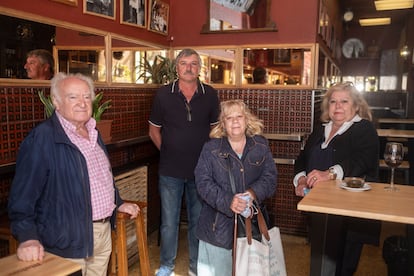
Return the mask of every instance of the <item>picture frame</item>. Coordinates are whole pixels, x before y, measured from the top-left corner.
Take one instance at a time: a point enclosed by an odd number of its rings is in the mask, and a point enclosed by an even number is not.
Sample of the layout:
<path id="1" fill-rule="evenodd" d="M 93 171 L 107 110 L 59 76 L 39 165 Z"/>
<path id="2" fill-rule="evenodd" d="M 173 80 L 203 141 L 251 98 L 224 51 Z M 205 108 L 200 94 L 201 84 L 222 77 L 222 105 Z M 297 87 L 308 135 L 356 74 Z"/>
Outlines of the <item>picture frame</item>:
<path id="1" fill-rule="evenodd" d="M 68 5 L 74 6 L 78 6 L 78 0 L 50 0 L 52 1 L 62 3 Z"/>
<path id="2" fill-rule="evenodd" d="M 274 49 L 274 53 L 273 60 L 274 65 L 289 65 L 291 62 L 291 50 L 289 49 Z"/>
<path id="3" fill-rule="evenodd" d="M 83 0 L 83 12 L 86 14 L 91 14 L 115 20 L 116 8 L 116 0 Z"/>
<path id="4" fill-rule="evenodd" d="M 169 9 L 169 4 L 166 3 L 162 1 L 156 0 L 150 0 L 150 4 L 149 9 L 150 12 L 149 17 L 148 30 L 159 33 L 164 35 L 168 35 L 168 31 Z"/>
<path id="5" fill-rule="evenodd" d="M 121 19 L 121 24 L 125 24 L 139 27 L 146 28 L 147 16 L 147 12 L 148 8 L 147 4 L 147 0 L 120 0 L 120 2 L 121 8 L 120 6 L 121 15 L 120 13 Z"/>

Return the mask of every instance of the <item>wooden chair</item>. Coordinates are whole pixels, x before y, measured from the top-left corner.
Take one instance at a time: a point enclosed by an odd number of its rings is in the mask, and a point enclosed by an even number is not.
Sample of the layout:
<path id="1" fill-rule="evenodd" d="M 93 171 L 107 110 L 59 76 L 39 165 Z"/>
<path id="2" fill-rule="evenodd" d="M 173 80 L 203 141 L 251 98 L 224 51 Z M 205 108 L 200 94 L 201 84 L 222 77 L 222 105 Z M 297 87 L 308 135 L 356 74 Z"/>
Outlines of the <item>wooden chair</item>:
<path id="1" fill-rule="evenodd" d="M 113 248 L 109 268 L 109 275 L 126 276 L 128 275 L 128 265 L 127 242 L 127 238 L 126 221 L 130 220 L 130 215 L 122 212 L 117 212 L 116 230 L 112 232 L 112 240 Z M 136 232 L 136 236 L 140 265 L 141 275 L 149 276 L 151 271 L 150 269 L 148 248 L 147 243 L 147 235 L 146 235 L 144 218 L 142 209 L 147 206 L 147 202 L 127 201 L 128 202 L 136 203 L 140 208 L 141 210 L 135 220 Z"/>
<path id="2" fill-rule="evenodd" d="M 0 216 L 0 240 L 7 240 L 8 242 L 9 255 L 14 254 L 17 252 L 17 243 L 16 239 L 12 236 L 10 228 L 10 224 L 7 213 L 5 214 Z"/>

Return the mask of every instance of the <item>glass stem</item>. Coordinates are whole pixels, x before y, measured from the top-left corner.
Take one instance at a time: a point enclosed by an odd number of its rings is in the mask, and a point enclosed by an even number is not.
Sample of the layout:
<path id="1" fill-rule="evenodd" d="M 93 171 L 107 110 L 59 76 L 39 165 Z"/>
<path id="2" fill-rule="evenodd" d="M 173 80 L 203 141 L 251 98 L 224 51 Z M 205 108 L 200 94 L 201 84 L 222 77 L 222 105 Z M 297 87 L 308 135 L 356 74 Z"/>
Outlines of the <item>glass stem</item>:
<path id="1" fill-rule="evenodd" d="M 391 169 L 391 175 L 390 184 L 392 190 L 394 187 L 394 170 L 396 169 L 392 168 Z"/>

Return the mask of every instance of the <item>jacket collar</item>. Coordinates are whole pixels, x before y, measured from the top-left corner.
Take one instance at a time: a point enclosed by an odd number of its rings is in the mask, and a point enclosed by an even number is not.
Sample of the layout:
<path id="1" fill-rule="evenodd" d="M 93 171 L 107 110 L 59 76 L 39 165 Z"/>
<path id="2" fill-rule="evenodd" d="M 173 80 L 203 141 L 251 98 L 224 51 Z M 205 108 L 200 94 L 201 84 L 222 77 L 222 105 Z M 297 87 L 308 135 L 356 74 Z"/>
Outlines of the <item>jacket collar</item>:
<path id="1" fill-rule="evenodd" d="M 63 143 L 72 145 L 76 147 L 70 140 L 66 133 L 65 132 L 55 112 L 54 112 L 50 118 L 48 119 L 50 122 L 54 131 L 54 141 L 57 143 Z M 106 149 L 103 141 L 100 136 L 99 134 L 98 136 L 98 143 L 104 150 L 106 153 Z"/>
<path id="2" fill-rule="evenodd" d="M 171 93 L 176 93 L 180 91 L 178 82 L 179 80 L 180 79 L 175 79 L 172 84 L 171 89 Z M 197 94 L 200 90 L 202 93 L 203 94 L 205 94 L 205 86 L 198 78 L 197 80 L 197 88 L 196 92 Z"/>
<path id="3" fill-rule="evenodd" d="M 231 155 L 235 157 L 234 153 L 228 140 L 227 137 L 223 137 L 221 138 L 220 139 L 220 144 L 218 148 L 218 152 L 217 153 L 220 158 L 227 158 Z M 246 148 L 248 152 L 252 146 L 253 147 L 256 143 L 254 137 L 246 136 L 246 144 L 245 146 Z"/>

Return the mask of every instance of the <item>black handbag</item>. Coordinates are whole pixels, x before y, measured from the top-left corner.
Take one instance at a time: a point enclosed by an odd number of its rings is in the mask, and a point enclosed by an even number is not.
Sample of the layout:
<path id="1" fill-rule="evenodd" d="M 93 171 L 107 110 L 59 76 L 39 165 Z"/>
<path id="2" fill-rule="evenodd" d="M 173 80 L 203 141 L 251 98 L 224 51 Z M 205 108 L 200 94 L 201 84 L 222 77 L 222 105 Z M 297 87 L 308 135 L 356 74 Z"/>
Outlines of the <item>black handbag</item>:
<path id="1" fill-rule="evenodd" d="M 261 241 L 262 239 L 262 235 L 259 228 L 258 217 L 257 212 L 258 211 L 254 212 L 251 218 L 252 236 L 255 240 Z M 246 237 L 246 218 L 241 215 L 237 215 L 238 223 L 237 233 L 237 237 Z M 267 210 L 265 205 L 263 204 L 258 204 L 256 200 L 254 200 L 253 203 L 255 205 L 252 210 L 255 210 L 255 208 L 260 208 L 264 217 L 265 221 L 267 227 L 270 228 L 269 218 Z"/>
<path id="2" fill-rule="evenodd" d="M 265 220 L 266 225 L 269 229 L 270 225 L 268 212 L 264 203 L 260 204 L 255 200 L 253 200 L 252 210 L 253 210 L 251 218 L 252 237 L 256 240 L 261 241 L 262 239 L 262 235 L 260 231 L 257 213 L 257 209 L 260 209 L 262 213 Z M 237 214 L 234 215 L 237 216 L 238 223 L 237 232 L 237 237 L 246 237 L 246 219 L 244 216 Z M 230 158 L 227 158 L 228 162 L 228 169 L 229 179 L 233 193 L 236 194 L 236 191 L 234 177 L 231 172 L 231 165 Z"/>

